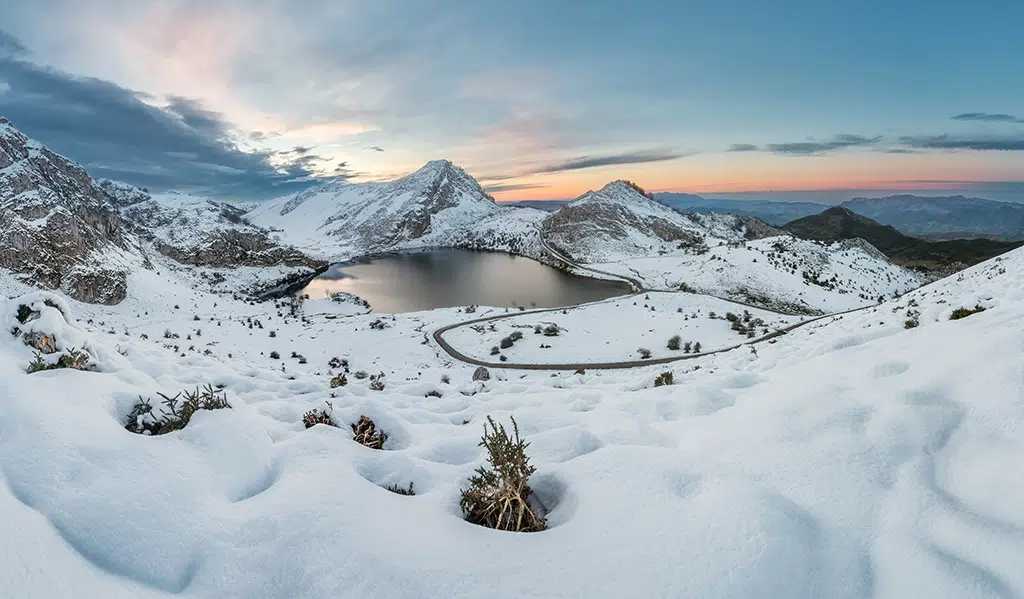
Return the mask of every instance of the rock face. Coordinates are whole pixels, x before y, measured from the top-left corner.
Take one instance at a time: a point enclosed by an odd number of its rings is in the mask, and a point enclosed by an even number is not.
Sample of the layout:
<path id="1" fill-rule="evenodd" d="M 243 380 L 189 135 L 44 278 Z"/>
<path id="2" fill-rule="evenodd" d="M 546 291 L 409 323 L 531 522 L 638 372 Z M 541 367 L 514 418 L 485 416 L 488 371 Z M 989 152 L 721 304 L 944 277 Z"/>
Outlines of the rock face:
<path id="1" fill-rule="evenodd" d="M 54 153 L 17 131 L 7 119 L 0 118 L 0 266 L 19 274 L 28 282 L 50 289 L 61 289 L 76 300 L 117 304 L 124 296 L 124 271 L 103 266 L 110 257 L 124 252 L 128 246 L 119 216 L 103 192 L 80 166 Z"/>
<path id="2" fill-rule="evenodd" d="M 474 372 L 472 379 L 474 381 L 486 381 L 490 380 L 490 374 L 488 370 L 484 366 L 479 366 Z"/>
<path id="3" fill-rule="evenodd" d="M 309 257 L 292 247 L 282 244 L 271 238 L 267 230 L 249 223 L 243 210 L 229 204 L 187 194 L 174 192 L 152 195 L 123 184 L 103 182 L 101 187 L 114 197 L 126 226 L 141 239 L 149 241 L 158 252 L 180 263 L 218 268 L 287 266 L 292 267 L 326 268 L 327 263 Z"/>

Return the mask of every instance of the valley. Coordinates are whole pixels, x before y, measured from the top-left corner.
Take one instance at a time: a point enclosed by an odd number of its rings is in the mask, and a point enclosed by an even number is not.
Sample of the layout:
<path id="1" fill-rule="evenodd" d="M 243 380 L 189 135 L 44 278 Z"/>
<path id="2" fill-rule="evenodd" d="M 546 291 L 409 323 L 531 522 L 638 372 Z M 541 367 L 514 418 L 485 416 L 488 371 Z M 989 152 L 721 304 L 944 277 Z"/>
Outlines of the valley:
<path id="1" fill-rule="evenodd" d="M 1020 428 L 1023 416 L 1024 248 L 1010 249 L 938 280 L 905 268 L 859 237 L 807 240 L 748 216 L 684 213 L 661 205 L 635 184 L 616 180 L 550 212 L 500 205 L 462 168 L 440 160 L 389 183 L 330 183 L 262 203 L 238 205 L 186 193 L 155 192 L 89 177 L 84 169 L 19 133 L 6 121 L 0 125 L 0 533 L 7 545 L 0 564 L 0 597 L 427 597 L 512 595 L 528 597 L 999 597 L 1024 593 L 1023 489 L 1011 475 L 1024 457 Z M 529 504 L 545 529 L 525 534 L 494 530 L 468 522 L 461 501 L 471 478 L 490 463 L 480 437 L 490 419 L 522 435 L 531 462 Z M 268 300 L 260 296 L 284 281 L 300 290 Z M 383 435 L 365 433 L 367 419 Z"/>

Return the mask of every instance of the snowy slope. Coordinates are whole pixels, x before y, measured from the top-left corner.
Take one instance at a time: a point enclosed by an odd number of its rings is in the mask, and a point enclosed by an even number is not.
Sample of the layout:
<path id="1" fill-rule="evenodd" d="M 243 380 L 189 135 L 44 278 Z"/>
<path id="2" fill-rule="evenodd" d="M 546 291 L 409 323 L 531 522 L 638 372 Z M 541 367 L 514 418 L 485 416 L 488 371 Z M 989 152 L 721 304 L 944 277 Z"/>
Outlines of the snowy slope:
<path id="1" fill-rule="evenodd" d="M 115 308 L 54 301 L 77 325 L 34 296 L 0 304 L 0 479 L 0 597 L 122 596 L 127 597 L 492 597 L 496 594 L 530 597 L 746 597 L 935 598 L 1012 597 L 1024 595 L 1024 485 L 1015 473 L 1024 457 L 1024 337 L 1024 249 L 1016 251 L 878 306 L 814 323 L 767 343 L 670 366 L 616 372 L 495 374 L 487 384 L 469 381 L 473 368 L 452 363 L 421 342 L 426 331 L 470 316 L 454 310 L 395 316 L 380 330 L 368 325 L 379 316 L 306 316 L 309 322 L 278 316 L 274 308 L 207 296 L 169 278 L 153 277 Z M 532 534 L 499 533 L 467 524 L 459 516 L 458 490 L 484 458 L 477 444 L 487 414 L 507 423 L 514 414 L 538 469 L 530 481 L 545 511 L 550 530 Z M 152 397 L 209 382 L 223 386 L 233 409 L 199 413 L 184 430 L 153 439 L 126 432 L 122 422 L 138 396 Z M 33 351 L 6 333 L 21 302 L 42 311 L 44 326 L 94 355 L 98 372 L 61 370 L 24 374 Z M 330 390 L 328 357 L 350 357 L 353 368 L 385 373 L 386 390 L 370 391 L 365 380 Z M 391 434 L 383 452 L 354 444 L 347 425 L 367 413 Z M 327 401 L 341 427 L 302 430 L 301 414 Z M 411 482 L 418 495 L 401 497 L 380 487 Z M 652 388 L 654 375 L 674 370 L 677 385 Z M 948 320 L 955 307 L 987 308 L 962 320 Z M 18 283 L 0 272 L 3 294 L 21 293 Z M 905 329 L 908 310 L 918 311 L 919 327 Z M 167 341 L 154 332 L 166 327 L 181 337 Z M 286 357 L 273 361 L 263 354 L 273 347 Z M 291 350 L 308 357 L 307 365 L 287 357 Z M 248 317 L 260 318 L 264 328 L 249 329 Z"/>
<path id="2" fill-rule="evenodd" d="M 307 251 L 336 260 L 367 254 L 423 247 L 466 247 L 503 250 L 529 255 L 534 252 L 533 227 L 546 213 L 538 210 L 498 205 L 483 190 L 473 178 L 449 161 L 440 160 L 429 163 L 419 170 L 394 182 L 361 184 L 331 183 L 259 205 L 248 212 L 248 218 L 256 224 L 279 231 L 282 239 Z"/>

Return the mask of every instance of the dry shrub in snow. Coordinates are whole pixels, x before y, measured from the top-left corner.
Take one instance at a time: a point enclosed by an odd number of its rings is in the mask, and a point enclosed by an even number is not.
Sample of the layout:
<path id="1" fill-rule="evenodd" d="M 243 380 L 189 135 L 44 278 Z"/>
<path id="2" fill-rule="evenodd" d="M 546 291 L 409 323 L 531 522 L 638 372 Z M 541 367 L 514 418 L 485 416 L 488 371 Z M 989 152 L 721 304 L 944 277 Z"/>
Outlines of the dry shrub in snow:
<path id="1" fill-rule="evenodd" d="M 490 468 L 481 466 L 471 478 L 469 488 L 462 490 L 460 504 L 467 521 L 486 527 L 515 532 L 534 532 L 546 529 L 546 520 L 527 503 L 532 492 L 527 483 L 536 468 L 530 465 L 525 451 L 529 444 L 520 438 L 517 423 L 512 418 L 513 436 L 509 436 L 504 427 L 488 416 L 489 430 L 486 422 L 481 445 L 487 449 Z"/>
<path id="2" fill-rule="evenodd" d="M 303 423 L 306 429 L 309 429 L 318 424 L 323 424 L 334 427 L 338 427 L 331 417 L 333 410 L 333 406 L 330 402 L 326 402 L 328 409 L 315 409 L 305 413 L 303 416 Z"/>
<path id="3" fill-rule="evenodd" d="M 357 423 L 351 425 L 354 435 L 353 440 L 371 449 L 381 450 L 388 437 L 388 435 L 382 430 L 377 430 L 375 424 L 369 417 L 362 415 Z"/>
<path id="4" fill-rule="evenodd" d="M 194 392 L 182 391 L 172 397 L 159 393 L 163 410 L 159 415 L 148 399 L 140 399 L 128 416 L 125 428 L 131 432 L 149 435 L 160 435 L 183 429 L 197 411 L 223 409 L 231 407 L 227 401 L 226 394 L 220 394 L 209 384 L 201 389 L 197 388 Z"/>
<path id="5" fill-rule="evenodd" d="M 962 307 L 956 309 L 952 312 L 950 316 L 950 320 L 958 320 L 972 315 L 981 312 L 985 310 L 984 306 L 977 305 L 972 309 Z"/>
<path id="6" fill-rule="evenodd" d="M 330 383 L 330 388 L 336 388 L 345 386 L 349 383 L 345 374 L 340 374 L 331 378 Z"/>
<path id="7" fill-rule="evenodd" d="M 681 345 L 681 337 L 678 335 L 673 335 L 669 340 L 667 344 L 667 348 L 674 351 L 679 350 Z"/>
<path id="8" fill-rule="evenodd" d="M 407 496 L 411 496 L 415 495 L 415 493 L 412 482 L 410 482 L 408 487 L 401 487 L 396 483 L 385 487 L 387 490 L 397 494 Z"/>
<path id="9" fill-rule="evenodd" d="M 668 385 L 672 385 L 674 382 L 674 374 L 670 371 L 665 371 L 656 377 L 655 382 L 655 387 L 658 387 Z"/>

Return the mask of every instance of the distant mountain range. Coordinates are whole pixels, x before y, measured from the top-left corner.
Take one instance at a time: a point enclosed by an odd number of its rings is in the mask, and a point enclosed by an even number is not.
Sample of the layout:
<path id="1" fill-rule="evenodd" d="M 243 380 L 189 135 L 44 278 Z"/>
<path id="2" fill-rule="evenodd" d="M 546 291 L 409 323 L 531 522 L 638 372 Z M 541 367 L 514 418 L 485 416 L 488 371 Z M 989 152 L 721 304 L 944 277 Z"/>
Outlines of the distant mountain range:
<path id="1" fill-rule="evenodd" d="M 945 272 L 951 272 L 975 264 L 1024 245 L 1024 241 L 1013 242 L 984 239 L 960 239 L 944 241 L 927 241 L 905 235 L 893 227 L 856 213 L 843 205 L 827 209 L 819 214 L 805 217 L 786 224 L 782 228 L 798 237 L 829 242 L 858 238 L 867 241 L 897 264 Z"/>
<path id="2" fill-rule="evenodd" d="M 1024 204 L 1003 202 L 960 196 L 938 197 L 924 197 L 905 194 L 874 198 L 858 197 L 842 202 L 841 206 L 886 225 L 890 225 L 907 235 L 944 239 L 977 237 L 1012 240 L 1024 239 Z M 787 202 L 760 200 L 715 199 L 691 194 L 666 192 L 653 194 L 656 199 L 678 210 L 700 212 L 723 212 L 756 217 L 772 225 L 780 226 L 794 220 L 817 214 L 831 207 L 826 204 L 810 202 Z"/>

